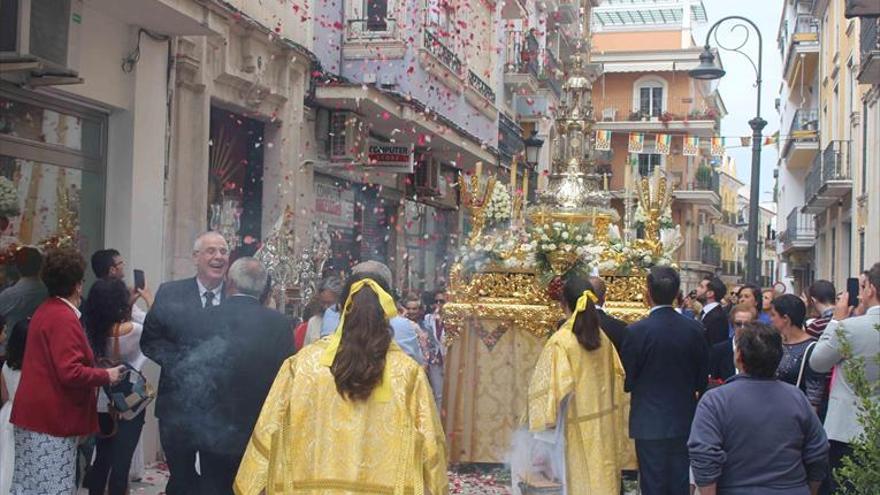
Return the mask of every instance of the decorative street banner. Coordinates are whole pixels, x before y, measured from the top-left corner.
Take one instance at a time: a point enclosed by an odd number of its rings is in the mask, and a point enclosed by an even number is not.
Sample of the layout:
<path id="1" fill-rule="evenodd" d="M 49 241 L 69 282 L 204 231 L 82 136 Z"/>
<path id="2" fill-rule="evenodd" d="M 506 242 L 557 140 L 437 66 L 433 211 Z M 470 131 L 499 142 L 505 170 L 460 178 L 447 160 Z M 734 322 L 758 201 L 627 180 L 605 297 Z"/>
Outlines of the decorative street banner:
<path id="1" fill-rule="evenodd" d="M 683 142 L 682 155 L 687 156 L 697 156 L 699 149 L 699 137 L 695 136 L 685 136 Z"/>
<path id="2" fill-rule="evenodd" d="M 628 150 L 629 153 L 642 153 L 644 149 L 644 134 L 640 133 L 629 133 Z"/>
<path id="3" fill-rule="evenodd" d="M 710 154 L 713 156 L 723 156 L 725 147 L 724 144 L 724 137 L 715 136 L 710 139 Z"/>
<path id="4" fill-rule="evenodd" d="M 671 135 L 667 134 L 657 134 L 655 137 L 655 152 L 659 154 L 663 154 L 665 155 L 670 153 L 671 143 Z"/>
<path id="5" fill-rule="evenodd" d="M 598 151 L 611 151 L 611 131 L 607 130 L 596 130 L 595 149 Z"/>

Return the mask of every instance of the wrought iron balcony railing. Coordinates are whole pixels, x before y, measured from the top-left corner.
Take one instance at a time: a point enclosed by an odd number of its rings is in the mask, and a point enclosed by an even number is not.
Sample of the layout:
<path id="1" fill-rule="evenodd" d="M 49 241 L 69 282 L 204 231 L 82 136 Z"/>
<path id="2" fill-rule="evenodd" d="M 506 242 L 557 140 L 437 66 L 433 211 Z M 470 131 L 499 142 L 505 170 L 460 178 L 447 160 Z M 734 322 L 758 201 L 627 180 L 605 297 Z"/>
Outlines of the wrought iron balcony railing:
<path id="1" fill-rule="evenodd" d="M 444 44 L 438 36 L 426 28 L 423 33 L 423 47 L 427 50 L 439 60 L 448 68 L 456 74 L 461 74 L 462 67 L 462 63 L 459 57 L 449 48 Z"/>
<path id="2" fill-rule="evenodd" d="M 471 70 L 468 70 L 468 84 L 484 97 L 494 103 L 496 95 L 494 91 L 489 84 L 482 80 L 476 73 Z"/>
<path id="3" fill-rule="evenodd" d="M 719 245 L 703 241 L 701 244 L 701 262 L 704 264 L 718 267 L 721 266 L 721 249 Z"/>
<path id="4" fill-rule="evenodd" d="M 807 175 L 805 183 L 805 200 L 807 204 L 830 183 L 848 183 L 851 188 L 851 173 L 850 164 L 849 141 L 830 141 L 821 154 L 817 154 L 813 161 L 813 165 Z"/>
<path id="5" fill-rule="evenodd" d="M 786 221 L 786 229 L 780 235 L 780 239 L 784 250 L 788 250 L 794 247 L 807 247 L 812 246 L 815 242 L 816 233 L 815 226 L 815 220 L 813 215 L 802 213 L 799 207 L 795 207 L 788 215 Z"/>
<path id="6" fill-rule="evenodd" d="M 859 82 L 865 84 L 880 84 L 880 17 L 874 18 L 862 17 L 860 20 L 860 49 L 861 57 L 860 64 L 861 68 L 858 77 Z"/>
<path id="7" fill-rule="evenodd" d="M 540 65 L 540 46 L 538 41 L 534 35 L 530 32 L 524 34 L 523 31 L 516 30 L 506 31 L 506 41 L 505 72 L 522 74 L 531 73 L 536 79 L 539 77 Z"/>

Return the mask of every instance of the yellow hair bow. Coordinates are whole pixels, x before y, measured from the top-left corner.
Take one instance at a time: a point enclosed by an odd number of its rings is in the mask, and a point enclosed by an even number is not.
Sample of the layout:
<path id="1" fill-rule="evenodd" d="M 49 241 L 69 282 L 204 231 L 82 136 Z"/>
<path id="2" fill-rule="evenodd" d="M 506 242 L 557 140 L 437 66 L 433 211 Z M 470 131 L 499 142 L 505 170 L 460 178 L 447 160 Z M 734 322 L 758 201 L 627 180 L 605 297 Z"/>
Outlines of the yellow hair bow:
<path id="1" fill-rule="evenodd" d="M 342 310 L 339 323 L 335 331 L 330 337 L 328 344 L 321 357 L 320 364 L 328 367 L 332 366 L 339 348 L 341 341 L 345 319 L 354 295 L 363 288 L 369 286 L 377 295 L 387 320 L 389 320 L 398 314 L 394 299 L 378 283 L 371 279 L 366 278 L 356 282 L 352 285 Z M 370 398 L 385 403 L 391 399 L 390 376 L 390 367 L 386 359 L 382 378 L 379 384 L 373 392 Z"/>
<path id="2" fill-rule="evenodd" d="M 586 310 L 588 301 L 592 301 L 594 305 L 598 303 L 598 298 L 592 290 L 586 289 L 578 299 L 574 313 L 575 315 Z"/>

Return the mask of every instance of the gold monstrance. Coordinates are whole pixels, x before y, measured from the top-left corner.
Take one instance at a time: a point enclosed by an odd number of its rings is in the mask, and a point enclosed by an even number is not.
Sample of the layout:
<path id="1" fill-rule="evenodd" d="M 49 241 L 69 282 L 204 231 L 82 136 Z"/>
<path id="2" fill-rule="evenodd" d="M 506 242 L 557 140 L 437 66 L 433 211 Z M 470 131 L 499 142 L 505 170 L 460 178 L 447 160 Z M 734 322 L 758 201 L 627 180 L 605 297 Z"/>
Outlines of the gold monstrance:
<path id="1" fill-rule="evenodd" d="M 666 178 L 655 178 L 653 187 L 647 180 L 637 185 L 637 194 L 648 218 L 645 231 L 648 237 L 629 244 L 619 235 L 619 214 L 610 205 L 610 194 L 596 168 L 593 152 L 592 82 L 598 78 L 602 68 L 589 62 L 589 49 L 582 45 L 566 64 L 567 74 L 555 124 L 551 130 L 552 158 L 548 184 L 532 207 L 516 196 L 516 185 L 510 186 L 515 211 L 499 216 L 492 202 L 494 188 L 506 187 L 491 177 L 481 183 L 480 164 L 471 180 L 459 179 L 463 206 L 470 212 L 473 228 L 450 274 L 449 302 L 444 308 L 447 352 L 443 410 L 450 462 L 502 463 L 509 448 L 511 435 L 525 409 L 528 385 L 534 366 L 548 335 L 556 329 L 564 313 L 546 289 L 548 281 L 575 269 L 586 275 L 601 273 L 608 287 L 605 310 L 629 323 L 648 313 L 642 298 L 647 260 L 665 259 L 664 247 L 660 241 L 660 217 L 670 201 Z M 528 222 L 519 217 L 524 209 Z"/>

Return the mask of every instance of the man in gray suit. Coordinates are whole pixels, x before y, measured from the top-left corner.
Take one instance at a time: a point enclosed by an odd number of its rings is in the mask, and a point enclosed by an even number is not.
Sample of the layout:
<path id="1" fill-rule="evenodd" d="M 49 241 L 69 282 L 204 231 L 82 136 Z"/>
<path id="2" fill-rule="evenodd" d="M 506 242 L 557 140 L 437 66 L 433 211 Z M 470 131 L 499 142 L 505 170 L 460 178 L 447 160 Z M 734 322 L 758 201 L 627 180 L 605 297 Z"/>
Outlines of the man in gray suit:
<path id="1" fill-rule="evenodd" d="M 831 388 L 829 406 L 824 426 L 831 445 L 830 457 L 833 470 L 841 466 L 842 459 L 852 452 L 851 443 L 863 433 L 863 428 L 858 419 L 858 400 L 844 370 L 847 363 L 854 359 L 862 359 L 865 366 L 866 377 L 876 394 L 880 371 L 877 358 L 880 353 L 880 332 L 877 327 L 880 323 L 880 263 L 875 263 L 872 268 L 861 275 L 859 297 L 862 306 L 867 308 L 865 315 L 844 319 L 850 308 L 845 308 L 846 294 L 842 296 L 843 306 L 841 314 L 835 313 L 834 319 L 829 323 L 815 347 L 809 361 L 810 368 L 824 374 L 837 366 Z M 844 336 L 850 347 L 847 357 L 843 355 L 842 343 Z M 832 492 L 836 493 L 838 488 L 836 480 L 832 480 Z M 873 399 L 880 400 L 880 394 Z"/>

